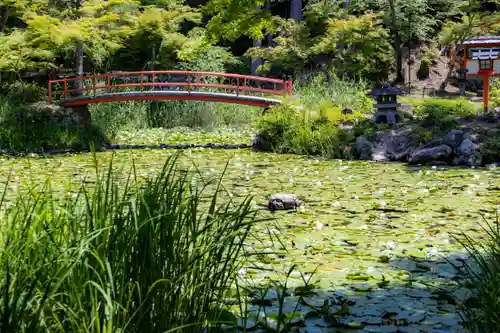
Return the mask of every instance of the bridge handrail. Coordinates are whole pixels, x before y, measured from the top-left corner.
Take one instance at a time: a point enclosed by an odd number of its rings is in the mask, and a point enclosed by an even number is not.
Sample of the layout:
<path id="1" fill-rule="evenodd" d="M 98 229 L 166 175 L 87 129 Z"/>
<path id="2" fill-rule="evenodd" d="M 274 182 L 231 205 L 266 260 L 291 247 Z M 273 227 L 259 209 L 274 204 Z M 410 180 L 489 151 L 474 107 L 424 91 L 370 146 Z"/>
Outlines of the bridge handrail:
<path id="1" fill-rule="evenodd" d="M 281 95 L 291 94 L 292 90 L 292 81 L 248 75 L 228 73 L 196 71 L 177 71 L 167 70 L 165 71 L 143 71 L 119 72 L 73 77 L 53 80 L 49 80 L 48 89 L 48 102 L 52 104 L 53 94 L 58 93 L 63 93 L 65 99 L 70 92 L 87 91 L 94 91 L 94 95 L 97 89 L 107 89 L 115 87 L 138 87 L 142 87 L 171 86 L 187 86 L 189 90 L 192 87 L 208 87 L 235 90 L 238 96 L 239 91 L 256 92 Z M 154 82 L 157 75 L 193 75 L 197 80 L 197 82 Z M 225 77 L 238 79 L 237 85 L 218 84 L 208 83 L 200 83 L 201 76 Z M 140 83 L 111 84 L 111 78 L 118 78 L 126 76 L 140 76 Z M 73 89 L 68 89 L 68 82 L 81 81 L 92 80 L 92 86 Z M 267 89 L 250 87 L 246 86 L 247 81 L 256 81 L 264 83 L 270 83 L 274 85 L 274 89 Z M 53 91 L 52 86 L 58 83 L 64 83 L 64 90 L 57 91 Z M 106 84 L 98 86 L 96 81 L 106 79 Z M 277 84 L 281 85 L 282 89 L 276 89 Z M 239 83 L 239 79 L 244 80 L 243 85 Z M 151 76 L 152 82 L 146 79 Z"/>

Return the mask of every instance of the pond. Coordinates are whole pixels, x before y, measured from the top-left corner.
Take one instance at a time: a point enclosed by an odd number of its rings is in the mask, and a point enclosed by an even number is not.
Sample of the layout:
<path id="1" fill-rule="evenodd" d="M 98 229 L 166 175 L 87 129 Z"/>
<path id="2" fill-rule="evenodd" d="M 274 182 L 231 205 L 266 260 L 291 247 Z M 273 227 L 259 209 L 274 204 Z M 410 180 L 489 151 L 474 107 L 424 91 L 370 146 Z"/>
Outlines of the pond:
<path id="1" fill-rule="evenodd" d="M 298 267 L 289 275 L 284 310 L 289 313 L 296 312 L 302 316 L 299 332 L 334 332 L 338 331 L 381 332 L 459 332 L 459 319 L 453 301 L 438 291 L 442 288 L 449 290 L 454 287 L 458 272 L 453 266 L 461 267 L 466 256 L 452 234 L 463 232 L 475 237 L 482 237 L 482 215 L 491 222 L 500 207 L 500 169 L 463 169 L 443 167 L 409 167 L 405 164 L 325 160 L 289 155 L 279 155 L 254 152 L 248 149 L 232 150 L 192 149 L 186 151 L 180 162 L 188 167 L 193 161 L 205 176 L 219 176 L 230 159 L 223 183 L 229 196 L 236 198 L 254 195 L 256 206 L 262 208 L 261 216 L 273 219 L 256 227 L 251 246 L 255 250 L 273 253 L 251 263 L 240 273 L 255 284 L 261 286 L 271 280 L 282 278 L 293 263 Z M 0 188 L 4 185 L 10 170 L 9 200 L 33 182 L 41 184 L 50 176 L 54 187 L 64 193 L 69 190 L 64 184 L 91 181 L 93 164 L 91 153 L 47 158 L 2 158 L 0 162 Z M 124 150 L 97 153 L 100 165 L 106 165 L 113 156 L 114 164 L 129 170 L 133 160 L 139 175 L 151 174 L 163 164 L 168 155 L 176 151 L 167 150 Z M 274 193 L 295 193 L 303 203 L 297 211 L 283 211 L 272 214 L 261 207 L 267 204 L 266 197 Z M 267 302 L 255 302 L 250 310 L 259 311 L 264 303 L 267 313 L 276 313 L 278 294 L 271 290 L 263 297 Z M 311 277 L 314 294 L 305 293 L 298 303 L 304 279 Z M 325 311 L 325 303 L 332 320 L 313 315 L 314 309 Z M 457 298 L 465 297 L 465 290 L 456 290 Z"/>

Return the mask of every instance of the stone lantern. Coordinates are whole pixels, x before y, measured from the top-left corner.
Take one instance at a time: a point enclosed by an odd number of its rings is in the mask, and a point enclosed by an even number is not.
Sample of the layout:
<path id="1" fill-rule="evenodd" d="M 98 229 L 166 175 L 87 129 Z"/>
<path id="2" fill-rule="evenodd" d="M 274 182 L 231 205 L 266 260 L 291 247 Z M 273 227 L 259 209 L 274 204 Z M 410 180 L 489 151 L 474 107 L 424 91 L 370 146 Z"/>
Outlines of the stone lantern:
<path id="1" fill-rule="evenodd" d="M 397 96 L 406 94 L 406 91 L 389 85 L 383 85 L 382 87 L 373 89 L 369 95 L 377 100 L 373 107 L 377 110 L 373 116 L 373 121 L 376 123 L 388 123 L 392 124 L 400 121 L 401 117 L 398 112 L 398 107 L 402 106 L 397 101 Z"/>

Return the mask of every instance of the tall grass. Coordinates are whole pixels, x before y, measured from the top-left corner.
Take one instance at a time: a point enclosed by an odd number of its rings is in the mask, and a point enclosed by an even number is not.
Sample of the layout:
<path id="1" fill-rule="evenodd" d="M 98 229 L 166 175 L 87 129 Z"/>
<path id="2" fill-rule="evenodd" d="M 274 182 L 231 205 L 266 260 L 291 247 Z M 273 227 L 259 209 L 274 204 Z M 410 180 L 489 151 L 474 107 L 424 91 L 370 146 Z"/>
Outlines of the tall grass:
<path id="1" fill-rule="evenodd" d="M 223 312 L 221 305 L 242 264 L 242 248 L 252 226 L 257 221 L 249 197 L 238 204 L 231 201 L 218 202 L 220 179 L 210 185 L 214 190 L 207 194 L 207 185 L 199 185 L 188 171 L 178 169 L 176 161 L 178 157 L 170 157 L 158 174 L 141 182 L 131 172 L 126 183 L 119 187 L 112 163 L 105 173 L 96 167 L 97 181 L 92 189 L 83 187 L 74 195 L 58 200 L 52 195 L 50 181 L 37 193 L 34 189 L 29 196 L 20 197 L 12 207 L 7 207 L 2 199 L 0 242 L 0 267 L 2 274 L 0 289 L 0 332 L 163 332 L 179 330 L 183 332 L 199 332 L 215 326 Z"/>
<path id="2" fill-rule="evenodd" d="M 323 75 L 315 75 L 302 82 L 297 80 L 294 86 L 294 97 L 300 99 L 300 104 L 308 108 L 313 108 L 319 104 L 326 101 L 330 101 L 335 105 L 341 108 L 348 108 L 363 113 L 373 113 L 373 100 L 367 96 L 369 88 L 367 82 L 361 80 L 355 81 L 348 81 L 337 77 L 333 75 L 328 79 Z"/>
<path id="3" fill-rule="evenodd" d="M 250 124 L 262 112 L 259 108 L 243 105 L 197 101 L 168 101 L 156 102 L 131 101 L 129 102 L 122 102 L 91 105 L 91 112 L 94 123 L 104 130 L 108 136 L 113 137 L 121 130 L 127 130 L 147 128 L 156 128 L 160 127 L 167 128 L 181 127 L 202 128 L 209 129 L 219 127 L 237 127 Z"/>
<path id="4" fill-rule="evenodd" d="M 465 302 L 459 304 L 461 312 L 465 325 L 469 332 L 477 333 L 488 332 L 498 332 L 500 325 L 500 228 L 498 215 L 494 223 L 487 222 L 483 228 L 485 232 L 485 238 L 481 241 L 476 240 L 465 234 L 458 239 L 465 248 L 470 256 L 470 261 L 466 263 L 463 272 L 465 277 L 461 282 L 463 287 L 469 290 L 472 297 Z"/>

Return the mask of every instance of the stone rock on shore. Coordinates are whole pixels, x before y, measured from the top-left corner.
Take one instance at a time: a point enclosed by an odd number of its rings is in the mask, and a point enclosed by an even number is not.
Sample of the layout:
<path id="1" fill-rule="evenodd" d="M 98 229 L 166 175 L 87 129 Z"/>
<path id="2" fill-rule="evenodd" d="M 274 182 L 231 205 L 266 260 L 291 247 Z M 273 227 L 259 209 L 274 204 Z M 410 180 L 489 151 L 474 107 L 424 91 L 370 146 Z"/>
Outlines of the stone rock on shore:
<path id="1" fill-rule="evenodd" d="M 360 136 L 361 137 L 356 138 L 355 148 L 360 160 L 372 160 L 373 146 L 373 144 L 364 137 Z"/>
<path id="2" fill-rule="evenodd" d="M 420 148 L 414 151 L 411 156 L 409 160 L 410 163 L 415 164 L 424 163 L 432 161 L 442 160 L 447 158 L 453 153 L 452 148 L 446 145 L 439 145 L 439 146 L 428 148 Z"/>

